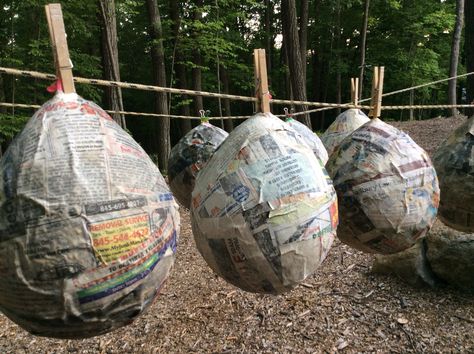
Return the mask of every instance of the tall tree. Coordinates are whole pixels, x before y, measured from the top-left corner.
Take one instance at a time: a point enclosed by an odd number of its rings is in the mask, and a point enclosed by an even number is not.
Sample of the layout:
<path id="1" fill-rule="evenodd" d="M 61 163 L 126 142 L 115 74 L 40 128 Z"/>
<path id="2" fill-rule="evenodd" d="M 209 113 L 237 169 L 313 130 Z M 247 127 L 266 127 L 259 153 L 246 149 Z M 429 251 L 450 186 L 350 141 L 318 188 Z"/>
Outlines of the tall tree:
<path id="1" fill-rule="evenodd" d="M 466 67 L 467 72 L 474 72 L 474 7 L 474 1 L 468 0 L 465 4 L 465 45 Z M 468 103 L 472 103 L 474 100 L 474 76 L 468 76 L 467 83 L 467 97 Z M 474 114 L 474 110 L 472 109 L 468 111 L 468 115 Z"/>
<path id="2" fill-rule="evenodd" d="M 450 65 L 450 69 L 449 76 L 453 77 L 457 76 L 458 68 L 459 57 L 461 38 L 463 25 L 464 9 L 464 0 L 456 0 L 456 21 L 453 36 L 451 50 Z M 454 79 L 449 81 L 448 86 L 448 99 L 450 105 L 455 105 L 457 102 L 456 91 L 457 81 L 458 80 Z M 452 116 L 457 116 L 458 112 L 457 108 L 452 108 L 451 111 Z"/>
<path id="3" fill-rule="evenodd" d="M 370 4 L 370 0 L 365 0 L 363 23 L 361 32 L 360 47 L 360 63 L 359 86 L 359 99 L 362 99 L 363 95 L 363 83 L 365 67 L 366 63 L 365 64 L 366 56 L 366 43 L 367 35 L 368 23 Z"/>
<path id="4" fill-rule="evenodd" d="M 301 59 L 301 50 L 299 40 L 299 35 L 297 21 L 296 7 L 295 0 L 282 0 L 281 5 L 282 29 L 288 61 L 291 85 L 295 101 L 296 100 L 303 101 L 307 101 L 306 90 L 306 84 L 304 74 L 303 63 Z M 300 116 L 304 124 L 311 128 L 311 122 L 308 115 L 304 115 Z M 303 105 L 298 107 L 300 111 L 306 111 L 308 107 Z"/>
<path id="5" fill-rule="evenodd" d="M 307 50 L 308 34 L 309 12 L 309 0 L 301 0 L 300 5 L 299 33 L 299 40 L 300 46 L 301 58 L 303 69 L 303 77 L 306 82 L 307 60 Z"/>
<path id="6" fill-rule="evenodd" d="M 180 36 L 181 21 L 179 11 L 179 0 L 170 0 L 170 18 L 173 24 L 172 28 L 174 40 L 174 49 L 175 63 L 174 68 L 176 75 L 177 87 L 187 89 L 186 67 L 183 63 L 185 59 L 181 49 Z M 180 119 L 180 127 L 182 136 L 192 129 L 190 119 Z M 185 116 L 190 116 L 190 112 L 189 105 L 186 103 L 180 105 L 180 113 Z M 185 95 L 181 98 L 185 101 L 189 97 Z"/>
<path id="7" fill-rule="evenodd" d="M 151 46 L 152 68 L 154 80 L 157 86 L 166 87 L 166 82 L 165 61 L 163 43 L 163 33 L 159 8 L 156 0 L 146 0 L 150 26 L 150 36 L 152 40 Z M 167 117 L 161 117 L 157 119 L 158 121 L 158 135 L 156 136 L 158 145 L 158 160 L 160 169 L 167 171 L 168 159 L 170 151 L 170 119 Z M 155 93 L 155 113 L 168 115 L 167 95 L 164 93 Z"/>
<path id="8" fill-rule="evenodd" d="M 220 78 L 222 82 L 223 88 L 223 93 L 228 94 L 229 94 L 229 82 L 228 73 L 226 68 L 222 66 L 220 66 Z M 231 116 L 231 109 L 230 100 L 228 99 L 223 99 L 224 109 L 224 115 L 227 116 Z M 233 120 L 231 119 L 225 119 L 224 122 L 224 127 L 226 131 L 230 133 L 233 129 Z"/>
<path id="9" fill-rule="evenodd" d="M 202 67 L 203 65 L 201 49 L 197 44 L 193 50 L 193 58 L 192 80 L 193 90 L 198 91 L 202 91 Z M 194 0 L 194 6 L 195 4 L 193 15 L 193 30 L 192 37 L 197 38 L 202 29 L 201 23 L 202 17 L 202 12 L 203 0 Z M 202 96 L 194 96 L 194 106 L 195 114 L 204 109 L 203 100 Z"/>
<path id="10" fill-rule="evenodd" d="M 119 56 L 118 56 L 116 19 L 115 10 L 115 0 L 99 0 L 101 18 L 102 50 L 103 73 L 106 80 L 116 81 L 120 81 Z M 106 106 L 113 111 L 124 111 L 123 106 L 122 93 L 120 88 L 116 87 L 106 87 L 105 91 L 106 101 Z M 126 122 L 123 114 L 114 113 L 112 116 L 115 121 L 124 128 L 126 127 Z"/>
<path id="11" fill-rule="evenodd" d="M 267 69 L 270 74 L 272 70 L 272 63 L 273 41 L 272 24 L 273 12 L 274 8 L 271 0 L 265 0 L 265 14 L 264 18 L 265 36 L 265 45 L 267 61 Z"/>

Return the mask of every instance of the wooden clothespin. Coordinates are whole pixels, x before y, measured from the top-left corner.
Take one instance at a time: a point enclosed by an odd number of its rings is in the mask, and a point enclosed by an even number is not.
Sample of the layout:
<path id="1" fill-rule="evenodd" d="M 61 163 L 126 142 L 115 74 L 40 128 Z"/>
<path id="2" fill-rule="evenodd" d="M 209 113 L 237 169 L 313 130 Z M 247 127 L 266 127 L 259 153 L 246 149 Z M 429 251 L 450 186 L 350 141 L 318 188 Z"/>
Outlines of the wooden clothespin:
<path id="1" fill-rule="evenodd" d="M 267 71 L 265 49 L 254 49 L 254 60 L 255 78 L 256 96 L 258 100 L 257 105 L 257 111 L 264 113 L 270 112 L 270 95 L 269 91 Z"/>
<path id="2" fill-rule="evenodd" d="M 379 118 L 381 114 L 382 100 L 383 89 L 384 71 L 384 67 L 379 67 L 374 67 L 374 72 L 372 86 L 371 107 L 372 107 L 369 113 L 369 117 L 373 119 Z"/>
<path id="3" fill-rule="evenodd" d="M 56 3 L 46 5 L 45 8 L 53 50 L 53 54 L 55 63 L 57 78 L 62 82 L 62 88 L 64 93 L 76 93 L 72 73 L 72 63 L 70 59 L 69 54 L 63 17 L 61 6 L 61 4 Z"/>
<path id="4" fill-rule="evenodd" d="M 351 103 L 357 106 L 358 105 L 359 93 L 359 78 L 351 78 Z"/>

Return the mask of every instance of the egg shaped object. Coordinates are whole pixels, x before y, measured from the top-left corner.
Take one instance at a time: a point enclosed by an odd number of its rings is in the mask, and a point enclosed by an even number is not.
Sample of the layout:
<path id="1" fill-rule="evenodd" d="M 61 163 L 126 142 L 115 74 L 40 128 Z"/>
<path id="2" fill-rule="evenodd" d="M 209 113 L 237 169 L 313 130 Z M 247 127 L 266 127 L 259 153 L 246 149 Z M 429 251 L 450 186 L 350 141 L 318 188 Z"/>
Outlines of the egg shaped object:
<path id="1" fill-rule="evenodd" d="M 345 138 L 356 130 L 364 124 L 368 122 L 369 118 L 359 109 L 348 109 L 337 116 L 334 122 L 332 123 L 321 137 L 321 140 L 327 150 L 328 155 L 330 156 L 342 142 Z"/>
<path id="2" fill-rule="evenodd" d="M 170 187 L 175 197 L 180 203 L 186 207 L 190 207 L 192 191 L 194 187 L 196 175 L 202 169 L 218 148 L 227 137 L 228 133 L 220 128 L 213 125 L 207 122 L 204 122 L 199 125 L 190 131 L 175 145 L 171 151 L 168 163 L 168 175 Z"/>
<path id="3" fill-rule="evenodd" d="M 244 290 L 257 293 L 280 294 L 291 289 L 315 271 L 326 257 L 334 238 L 338 221 L 336 194 L 331 181 L 322 164 L 299 134 L 275 116 L 267 114 L 258 114 L 241 124 L 233 131 L 197 177 L 193 195 L 191 214 L 193 231 L 198 250 L 211 268 L 227 281 Z"/>
<path id="4" fill-rule="evenodd" d="M 158 169 L 140 146 L 98 106 L 74 94 L 59 93 L 38 110 L 11 144 L 0 162 L 2 176 L 0 192 L 0 311 L 32 334 L 60 338 L 84 338 L 102 334 L 129 323 L 150 306 L 168 275 L 174 261 L 179 227 L 178 207 Z"/>
<path id="5" fill-rule="evenodd" d="M 437 172 L 439 180 L 441 192 L 439 211 L 438 215 L 441 221 L 448 226 L 460 231 L 472 233 L 474 230 L 474 117 L 472 117 L 454 131 L 454 132 L 447 140 L 443 142 L 434 155 L 433 162 Z"/>
<path id="6" fill-rule="evenodd" d="M 331 177 L 338 195 L 340 219 L 338 236 L 341 241 L 359 250 L 370 253 L 390 254 L 399 252 L 412 246 L 419 238 L 424 236 L 435 221 L 439 200 L 439 190 L 437 176 L 427 153 L 421 148 L 406 134 L 378 119 L 373 119 L 346 138 L 330 158 L 326 166 Z"/>
<path id="7" fill-rule="evenodd" d="M 328 154 L 323 144 L 317 134 L 313 132 L 304 124 L 292 118 L 288 118 L 285 122 L 299 134 L 303 137 L 304 140 L 311 148 L 316 157 L 320 159 L 324 165 L 328 162 Z"/>

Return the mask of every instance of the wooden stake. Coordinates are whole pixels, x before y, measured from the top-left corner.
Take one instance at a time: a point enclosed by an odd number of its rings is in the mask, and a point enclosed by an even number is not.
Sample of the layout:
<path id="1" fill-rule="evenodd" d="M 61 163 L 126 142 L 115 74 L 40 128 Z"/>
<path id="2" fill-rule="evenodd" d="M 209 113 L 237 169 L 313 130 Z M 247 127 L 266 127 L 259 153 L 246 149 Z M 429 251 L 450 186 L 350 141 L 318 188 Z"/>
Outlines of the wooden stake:
<path id="1" fill-rule="evenodd" d="M 359 78 L 351 78 L 351 101 L 354 105 L 358 105 L 359 95 Z"/>
<path id="2" fill-rule="evenodd" d="M 372 86 L 371 107 L 372 107 L 369 113 L 369 117 L 373 119 L 379 118 L 381 114 L 382 100 L 383 89 L 384 73 L 384 67 L 374 67 L 374 72 Z"/>
<path id="3" fill-rule="evenodd" d="M 266 62 L 266 55 L 264 49 L 254 49 L 254 66 L 255 78 L 256 96 L 258 100 L 257 111 L 264 113 L 270 112 L 270 95 L 269 91 L 267 71 Z"/>
<path id="4" fill-rule="evenodd" d="M 62 84 L 63 92 L 66 93 L 76 93 L 72 73 L 72 65 L 69 54 L 65 30 L 62 11 L 61 4 L 50 4 L 45 6 L 46 15 L 48 22 L 49 30 L 53 49 L 53 53 L 57 75 Z"/>

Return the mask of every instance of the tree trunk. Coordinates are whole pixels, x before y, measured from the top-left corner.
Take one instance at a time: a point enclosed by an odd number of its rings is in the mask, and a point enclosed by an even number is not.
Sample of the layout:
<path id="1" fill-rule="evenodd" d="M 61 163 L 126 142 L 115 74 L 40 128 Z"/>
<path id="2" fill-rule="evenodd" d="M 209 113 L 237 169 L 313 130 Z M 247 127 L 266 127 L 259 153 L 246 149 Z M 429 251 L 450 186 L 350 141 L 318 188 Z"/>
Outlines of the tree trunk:
<path id="1" fill-rule="evenodd" d="M 119 59 L 118 55 L 117 38 L 116 18 L 115 11 L 115 4 L 114 0 L 99 0 L 101 19 L 102 53 L 103 71 L 103 75 L 106 80 L 116 81 L 120 81 Z M 105 87 L 106 107 L 114 111 L 123 111 L 123 103 L 121 89 L 117 87 Z M 113 118 L 121 127 L 126 128 L 126 122 L 123 114 L 112 114 Z"/>
<path id="2" fill-rule="evenodd" d="M 308 33 L 309 11 L 309 0 L 301 0 L 300 7 L 300 11 L 299 34 L 299 41 L 300 45 L 301 59 L 303 67 L 303 76 L 306 82 L 307 62 L 307 41 Z"/>
<path id="3" fill-rule="evenodd" d="M 150 34 L 152 41 L 151 49 L 152 65 L 152 71 L 155 84 L 162 87 L 166 87 L 166 74 L 164 60 L 163 35 L 160 15 L 157 0 L 146 0 L 148 11 L 150 26 Z M 163 171 L 167 170 L 168 159 L 170 151 L 170 119 L 166 117 L 155 118 L 158 122 L 157 126 L 158 130 L 157 138 L 158 156 L 159 167 Z M 155 93 L 155 111 L 159 114 L 168 114 L 167 95 L 164 93 Z"/>
<path id="4" fill-rule="evenodd" d="M 414 89 L 410 90 L 409 101 L 410 106 L 413 106 L 414 104 Z M 409 117 L 410 121 L 413 121 L 414 119 L 414 110 L 412 107 L 409 111 Z"/>
<path id="5" fill-rule="evenodd" d="M 220 77 L 222 82 L 223 90 L 224 94 L 229 94 L 229 83 L 228 74 L 226 68 L 222 66 L 220 66 Z M 228 99 L 223 99 L 224 111 L 224 115 L 227 116 L 231 116 L 231 109 L 230 100 Z M 224 122 L 224 129 L 228 132 L 230 133 L 233 129 L 233 120 L 231 119 L 225 119 Z"/>
<path id="6" fill-rule="evenodd" d="M 474 1 L 466 1 L 465 6 L 465 46 L 466 68 L 467 72 L 473 72 L 474 70 L 474 9 Z M 474 100 L 474 76 L 472 75 L 467 77 L 467 101 L 470 105 Z M 474 110 L 470 109 L 467 113 L 468 116 L 474 114 Z"/>
<path id="7" fill-rule="evenodd" d="M 335 35 L 336 43 L 336 49 L 337 53 L 341 53 L 343 45 L 341 42 L 341 9 L 340 0 L 337 1 L 336 26 L 336 37 Z M 342 102 L 342 88 L 341 67 L 340 63 L 342 59 L 339 54 L 337 59 L 338 63 L 338 68 L 336 76 L 336 102 L 341 105 Z M 341 108 L 337 108 L 337 115 L 341 114 Z"/>
<path id="8" fill-rule="evenodd" d="M 273 9 L 274 11 L 273 5 L 270 0 L 265 0 L 265 44 L 267 60 L 267 68 L 269 75 L 269 81 L 270 81 L 272 66 L 273 37 L 272 30 L 272 25 Z"/>
<path id="9" fill-rule="evenodd" d="M 360 64 L 359 87 L 359 100 L 361 100 L 363 96 L 363 83 L 365 67 L 366 49 L 366 43 L 368 23 L 370 0 L 365 0 L 365 4 L 364 17 L 362 29 L 361 33 L 360 50 Z"/>
<path id="10" fill-rule="evenodd" d="M 456 0 L 456 21 L 453 36 L 451 49 L 450 66 L 450 70 L 449 77 L 453 77 L 457 76 L 457 71 L 459 59 L 460 45 L 462 32 L 464 11 L 464 0 Z M 450 105 L 455 105 L 457 101 L 456 93 L 457 79 L 453 79 L 448 82 L 448 99 Z M 459 111 L 455 108 L 451 108 L 451 116 L 457 116 Z M 471 21 L 473 20 L 471 17 Z"/>
<path id="11" fill-rule="evenodd" d="M 177 86 L 179 88 L 187 89 L 186 67 L 182 63 L 184 60 L 183 56 L 181 52 L 179 40 L 180 29 L 179 0 L 170 0 L 170 17 L 172 21 L 173 25 L 173 33 L 175 41 L 175 45 L 176 49 L 175 54 L 175 63 L 174 68 L 176 76 Z M 183 136 L 192 129 L 191 120 L 187 119 L 179 119 L 181 135 Z M 186 116 L 190 116 L 190 112 L 189 105 L 185 104 L 180 106 L 180 114 Z M 182 97 L 183 101 L 188 99 L 188 95 L 183 95 Z"/>
<path id="12" fill-rule="evenodd" d="M 291 100 L 295 99 L 294 98 L 293 95 L 293 91 L 291 85 L 291 76 L 289 72 L 289 61 L 287 51 L 287 47 L 284 40 L 283 41 L 281 49 L 282 62 L 284 67 L 284 73 L 285 81 L 284 79 L 285 85 L 284 83 L 285 93 L 286 91 L 285 97 L 287 97 Z"/>
<path id="13" fill-rule="evenodd" d="M 297 25 L 297 21 L 295 0 L 282 0 L 281 5 L 282 9 L 281 13 L 282 17 L 282 27 L 283 37 L 287 54 L 292 88 L 295 100 L 305 101 L 307 100 L 306 91 L 306 85 L 304 76 L 303 63 L 301 57 L 301 50 L 299 42 L 299 37 Z M 301 116 L 301 121 L 311 129 L 311 122 L 308 114 L 306 114 Z M 299 107 L 299 111 L 307 111 L 307 106 L 303 105 Z"/>
<path id="14" fill-rule="evenodd" d="M 200 49 L 198 45 L 196 45 L 193 52 L 194 58 L 194 67 L 192 71 L 192 81 L 193 90 L 198 91 L 202 91 L 202 57 Z M 193 17 L 194 21 L 202 21 L 202 12 L 203 0 L 195 0 L 195 7 Z M 195 112 L 192 112 L 196 115 L 198 115 L 200 110 L 204 109 L 202 96 L 194 96 L 194 108 Z M 192 36 L 196 39 L 199 35 L 199 33 L 195 31 Z"/>

